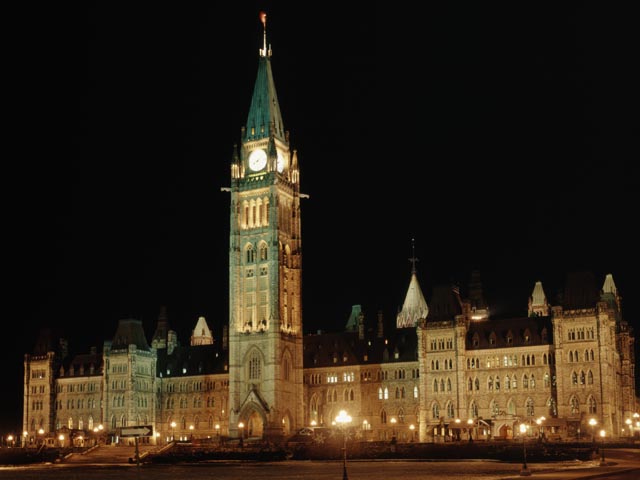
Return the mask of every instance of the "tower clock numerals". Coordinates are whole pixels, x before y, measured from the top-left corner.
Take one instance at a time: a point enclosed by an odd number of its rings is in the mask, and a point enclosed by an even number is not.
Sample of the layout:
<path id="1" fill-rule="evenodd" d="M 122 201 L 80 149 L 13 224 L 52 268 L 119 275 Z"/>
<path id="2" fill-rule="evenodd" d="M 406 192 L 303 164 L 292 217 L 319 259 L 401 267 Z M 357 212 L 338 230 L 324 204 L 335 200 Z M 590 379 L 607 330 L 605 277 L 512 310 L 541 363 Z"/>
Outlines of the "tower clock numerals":
<path id="1" fill-rule="evenodd" d="M 267 156 L 265 151 L 261 149 L 257 149 L 250 153 L 248 161 L 249 167 L 252 171 L 256 172 L 264 169 L 267 163 Z"/>

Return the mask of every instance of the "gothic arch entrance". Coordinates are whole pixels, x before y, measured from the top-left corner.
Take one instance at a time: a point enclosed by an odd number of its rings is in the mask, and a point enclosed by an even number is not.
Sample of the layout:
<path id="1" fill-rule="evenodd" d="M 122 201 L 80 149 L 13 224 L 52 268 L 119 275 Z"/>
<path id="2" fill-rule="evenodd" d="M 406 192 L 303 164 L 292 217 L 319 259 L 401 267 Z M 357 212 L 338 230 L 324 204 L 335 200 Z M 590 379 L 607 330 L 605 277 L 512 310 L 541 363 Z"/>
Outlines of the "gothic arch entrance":
<path id="1" fill-rule="evenodd" d="M 282 420 L 283 432 L 284 436 L 289 436 L 291 433 L 291 421 L 288 413 L 286 414 L 285 414 Z"/>
<path id="2" fill-rule="evenodd" d="M 253 437 L 262 438 L 264 433 L 264 422 L 262 417 L 256 410 L 251 410 L 248 417 L 247 422 L 247 437 Z"/>

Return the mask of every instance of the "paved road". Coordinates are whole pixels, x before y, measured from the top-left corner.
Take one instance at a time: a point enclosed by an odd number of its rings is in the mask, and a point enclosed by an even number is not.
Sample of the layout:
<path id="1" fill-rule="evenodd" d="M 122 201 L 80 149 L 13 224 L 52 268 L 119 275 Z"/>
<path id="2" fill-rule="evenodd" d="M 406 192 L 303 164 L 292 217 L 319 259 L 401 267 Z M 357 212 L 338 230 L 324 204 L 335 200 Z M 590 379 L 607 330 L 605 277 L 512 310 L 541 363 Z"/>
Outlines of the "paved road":
<path id="1" fill-rule="evenodd" d="M 221 479 L 262 480 L 342 480 L 343 467 L 342 462 L 288 461 L 263 463 L 245 462 L 217 462 L 187 465 L 143 465 L 139 467 L 132 465 L 77 465 L 61 464 L 21 467 L 0 467 L 0 479 L 29 480 L 196 480 L 217 478 Z M 521 464 L 482 460 L 470 461 L 427 462 L 423 461 L 386 461 L 350 461 L 347 466 L 349 480 L 388 480 L 393 478 L 407 480 L 439 479 L 449 477 L 459 480 L 496 480 L 521 479 L 519 472 Z M 570 480 L 593 477 L 621 480 L 640 478 L 640 450 L 609 452 L 608 466 L 599 467 L 599 460 L 584 462 L 562 462 L 547 464 L 528 464 L 534 478 L 549 480 Z M 625 471 L 626 477 L 615 476 Z"/>

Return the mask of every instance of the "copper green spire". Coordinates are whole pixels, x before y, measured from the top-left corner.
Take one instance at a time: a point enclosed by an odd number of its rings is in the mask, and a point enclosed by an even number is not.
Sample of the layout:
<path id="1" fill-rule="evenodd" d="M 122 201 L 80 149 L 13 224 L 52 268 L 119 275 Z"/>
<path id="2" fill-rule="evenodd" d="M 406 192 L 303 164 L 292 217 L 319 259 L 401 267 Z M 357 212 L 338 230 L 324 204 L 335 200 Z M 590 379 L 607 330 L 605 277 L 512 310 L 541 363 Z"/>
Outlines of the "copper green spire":
<path id="1" fill-rule="evenodd" d="M 257 140 L 270 137 L 270 129 L 274 128 L 273 135 L 277 138 L 285 142 L 285 132 L 275 87 L 270 61 L 272 53 L 271 48 L 267 48 L 266 35 L 266 14 L 262 11 L 259 16 L 263 24 L 263 48 L 259 49 L 259 62 L 257 76 L 246 125 L 245 135 L 243 141 Z"/>

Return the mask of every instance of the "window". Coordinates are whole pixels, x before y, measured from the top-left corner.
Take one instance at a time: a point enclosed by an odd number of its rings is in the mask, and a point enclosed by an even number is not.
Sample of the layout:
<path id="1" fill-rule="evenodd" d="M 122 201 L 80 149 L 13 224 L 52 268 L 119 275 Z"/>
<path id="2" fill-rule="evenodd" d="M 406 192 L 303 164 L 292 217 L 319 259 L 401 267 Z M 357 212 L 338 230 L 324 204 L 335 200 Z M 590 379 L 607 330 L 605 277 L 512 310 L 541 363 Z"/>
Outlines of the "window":
<path id="1" fill-rule="evenodd" d="M 576 397 L 572 397 L 570 400 L 570 410 L 572 414 L 576 414 L 579 413 L 580 409 L 579 408 L 579 403 Z"/>
<path id="2" fill-rule="evenodd" d="M 439 414 L 439 407 L 438 403 L 434 403 L 432 407 L 432 418 L 437 419 L 439 419 L 440 415 Z"/>
<path id="3" fill-rule="evenodd" d="M 528 398 L 526 402 L 526 410 L 527 414 L 529 417 L 533 417 L 535 415 L 534 404 L 533 400 L 530 398 Z"/>
<path id="4" fill-rule="evenodd" d="M 249 364 L 249 380 L 260 380 L 261 376 L 261 361 L 260 356 L 258 352 L 253 352 L 250 359 Z"/>
<path id="5" fill-rule="evenodd" d="M 593 397 L 589 397 L 588 402 L 588 410 L 590 414 L 596 414 L 597 412 L 596 402 L 594 398 Z"/>
<path id="6" fill-rule="evenodd" d="M 450 401 L 447 405 L 447 414 L 449 418 L 453 418 L 455 416 L 455 412 L 453 404 Z"/>
<path id="7" fill-rule="evenodd" d="M 419 391 L 418 386 L 414 386 L 413 393 L 415 399 L 419 398 Z"/>

